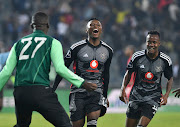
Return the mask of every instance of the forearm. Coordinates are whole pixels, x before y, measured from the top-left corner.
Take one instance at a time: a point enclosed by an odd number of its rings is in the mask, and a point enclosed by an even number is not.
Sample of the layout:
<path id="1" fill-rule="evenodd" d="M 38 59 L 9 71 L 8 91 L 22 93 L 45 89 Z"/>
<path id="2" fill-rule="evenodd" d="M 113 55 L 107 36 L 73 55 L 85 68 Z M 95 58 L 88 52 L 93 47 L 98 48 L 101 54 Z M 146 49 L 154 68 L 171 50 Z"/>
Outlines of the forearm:
<path id="1" fill-rule="evenodd" d="M 109 82 L 105 82 L 104 84 L 103 95 L 103 96 L 107 98 L 107 96 L 108 86 Z"/>
<path id="2" fill-rule="evenodd" d="M 60 76 L 64 78 L 71 83 L 79 88 L 80 86 L 81 88 L 81 86 L 84 81 L 84 79 L 78 76 L 71 71 L 65 66 L 64 61 L 62 46 L 61 46 L 60 42 L 54 39 L 52 43 L 51 54 L 51 58 L 54 65 L 56 71 Z"/>
<path id="3" fill-rule="evenodd" d="M 126 88 L 126 87 L 128 84 L 131 78 L 131 74 L 133 74 L 128 71 L 127 70 L 124 76 L 121 88 L 122 89 Z"/>
<path id="4" fill-rule="evenodd" d="M 166 88 L 166 91 L 165 96 L 167 96 L 168 97 L 172 87 L 173 81 L 173 77 L 169 80 L 168 80 Z"/>
<path id="5" fill-rule="evenodd" d="M 16 58 L 15 47 L 16 43 L 12 48 L 8 57 L 5 65 L 3 69 L 0 73 L 0 92 L 10 77 L 15 67 L 17 62 Z"/>
<path id="6" fill-rule="evenodd" d="M 60 66 L 59 64 L 59 69 L 57 66 L 56 72 L 62 77 L 71 83 L 79 88 L 80 86 L 81 88 L 82 83 L 83 85 L 84 79 L 78 76 L 68 69 L 65 65 L 61 64 Z"/>

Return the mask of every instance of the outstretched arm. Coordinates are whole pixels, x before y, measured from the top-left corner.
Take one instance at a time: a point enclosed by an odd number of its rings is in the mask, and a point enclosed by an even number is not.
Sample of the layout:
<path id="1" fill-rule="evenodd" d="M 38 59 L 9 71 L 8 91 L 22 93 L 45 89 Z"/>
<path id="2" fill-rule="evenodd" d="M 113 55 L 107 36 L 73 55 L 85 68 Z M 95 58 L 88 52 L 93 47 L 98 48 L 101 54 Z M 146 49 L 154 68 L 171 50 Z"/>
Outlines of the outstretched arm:
<path id="1" fill-rule="evenodd" d="M 84 81 L 84 79 L 78 76 L 71 71 L 65 66 L 64 62 L 63 51 L 61 43 L 58 40 L 54 39 L 53 39 L 51 51 L 51 58 L 54 65 L 56 71 L 60 76 L 64 78 L 71 83 L 78 87 L 78 88 L 81 87 L 81 86 Z"/>
<path id="2" fill-rule="evenodd" d="M 10 53 L 8 57 L 5 65 L 3 69 L 0 73 L 0 92 L 10 77 L 17 63 L 16 54 L 15 50 L 16 44 L 16 42 L 13 47 L 11 49 Z"/>
<path id="3" fill-rule="evenodd" d="M 76 59 L 74 57 L 74 53 L 71 52 L 74 52 L 70 49 L 66 55 L 64 59 L 65 63 L 65 65 L 68 69 L 69 67 L 74 59 Z M 58 86 L 62 79 L 62 77 L 61 76 L 57 74 L 53 85 L 53 88 L 52 88 L 54 92 L 56 90 Z"/>

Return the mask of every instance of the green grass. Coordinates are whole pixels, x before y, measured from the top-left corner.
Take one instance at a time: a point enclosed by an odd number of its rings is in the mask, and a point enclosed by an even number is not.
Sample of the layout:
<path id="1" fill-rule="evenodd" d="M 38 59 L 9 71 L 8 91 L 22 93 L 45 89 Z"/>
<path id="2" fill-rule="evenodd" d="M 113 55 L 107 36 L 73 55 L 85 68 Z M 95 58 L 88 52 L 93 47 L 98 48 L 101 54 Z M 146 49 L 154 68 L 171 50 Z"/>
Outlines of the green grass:
<path id="1" fill-rule="evenodd" d="M 148 127 L 180 127 L 180 113 L 178 112 L 160 112 L 155 115 L 155 116 L 152 120 Z M 125 114 L 107 114 L 103 117 L 98 119 L 98 127 L 124 127 L 125 125 L 125 121 L 126 117 Z M 15 114 L 11 113 L 0 113 L 0 127 L 12 127 L 16 122 Z M 53 127 L 53 125 L 48 122 L 39 114 L 35 112 L 34 114 L 33 112 L 32 121 L 30 127 Z M 87 125 L 83 126 L 86 127 L 86 126 Z"/>

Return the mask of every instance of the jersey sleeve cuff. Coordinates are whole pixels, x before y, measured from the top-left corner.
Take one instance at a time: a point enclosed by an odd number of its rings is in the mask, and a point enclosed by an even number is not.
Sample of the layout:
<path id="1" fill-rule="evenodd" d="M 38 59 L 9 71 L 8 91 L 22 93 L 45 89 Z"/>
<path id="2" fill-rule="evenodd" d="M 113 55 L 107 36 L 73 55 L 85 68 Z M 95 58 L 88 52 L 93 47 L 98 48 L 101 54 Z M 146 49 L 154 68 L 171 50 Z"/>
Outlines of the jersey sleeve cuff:
<path id="1" fill-rule="evenodd" d="M 81 88 L 85 81 L 86 80 L 84 80 L 79 87 L 80 88 Z"/>

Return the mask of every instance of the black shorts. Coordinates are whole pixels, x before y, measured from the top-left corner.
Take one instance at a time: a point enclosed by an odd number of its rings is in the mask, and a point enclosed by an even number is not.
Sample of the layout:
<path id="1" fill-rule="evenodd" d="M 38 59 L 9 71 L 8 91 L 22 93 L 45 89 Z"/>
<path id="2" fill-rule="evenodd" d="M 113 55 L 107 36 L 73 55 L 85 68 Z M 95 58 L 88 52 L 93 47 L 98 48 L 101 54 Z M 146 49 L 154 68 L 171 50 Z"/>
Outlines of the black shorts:
<path id="1" fill-rule="evenodd" d="M 55 126 L 60 127 L 72 127 L 68 116 L 64 109 L 61 105 L 58 100 L 57 95 L 54 91 L 53 93 L 52 90 L 50 87 L 42 86 L 19 86 L 21 87 L 16 87 L 14 91 L 15 105 L 16 110 L 17 124 L 21 127 L 28 127 L 31 122 L 31 120 L 32 112 L 35 111 L 39 112 L 43 117 Z"/>
<path id="2" fill-rule="evenodd" d="M 126 114 L 128 118 L 135 119 L 139 119 L 143 116 L 144 116 L 150 119 L 151 120 L 157 111 L 158 110 L 158 106 L 156 105 L 151 105 L 144 102 L 139 102 L 133 101 L 129 103 L 128 106 Z"/>
<path id="3" fill-rule="evenodd" d="M 69 108 L 71 116 L 70 115 L 71 121 L 77 121 L 84 118 L 86 114 L 88 114 L 95 111 L 100 110 L 102 106 L 102 101 L 103 95 L 100 93 L 94 91 L 92 92 L 81 92 L 71 93 L 69 97 L 70 97 L 69 100 Z"/>

